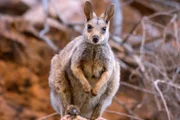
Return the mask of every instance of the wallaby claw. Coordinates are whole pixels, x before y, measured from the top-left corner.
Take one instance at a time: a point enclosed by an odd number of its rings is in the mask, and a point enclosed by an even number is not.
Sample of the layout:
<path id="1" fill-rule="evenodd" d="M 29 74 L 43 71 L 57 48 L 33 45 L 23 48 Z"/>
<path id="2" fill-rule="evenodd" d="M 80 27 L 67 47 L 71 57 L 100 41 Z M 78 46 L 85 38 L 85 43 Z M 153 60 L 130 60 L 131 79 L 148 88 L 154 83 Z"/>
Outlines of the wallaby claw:
<path id="1" fill-rule="evenodd" d="M 98 88 L 94 87 L 92 90 L 92 95 L 95 96 L 98 94 L 99 90 Z"/>
<path id="2" fill-rule="evenodd" d="M 89 84 L 85 84 L 84 86 L 83 84 L 83 89 L 85 93 L 90 93 L 91 89 L 91 86 Z"/>

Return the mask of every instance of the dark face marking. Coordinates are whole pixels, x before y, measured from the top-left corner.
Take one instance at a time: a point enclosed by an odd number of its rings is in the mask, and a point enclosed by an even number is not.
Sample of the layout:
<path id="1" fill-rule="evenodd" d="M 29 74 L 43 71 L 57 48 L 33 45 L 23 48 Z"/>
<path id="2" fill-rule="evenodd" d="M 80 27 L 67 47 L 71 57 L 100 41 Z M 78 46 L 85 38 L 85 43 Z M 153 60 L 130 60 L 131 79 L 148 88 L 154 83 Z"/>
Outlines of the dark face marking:
<path id="1" fill-rule="evenodd" d="M 87 27 L 88 32 L 89 32 L 93 29 L 92 25 L 88 24 Z"/>
<path id="2" fill-rule="evenodd" d="M 106 26 L 102 28 L 101 28 L 103 35 L 106 31 Z"/>
<path id="3" fill-rule="evenodd" d="M 99 24 L 98 21 L 99 21 L 99 17 L 97 17 L 97 23 L 95 24 Z"/>
<path id="4" fill-rule="evenodd" d="M 109 37 L 109 31 L 108 33 L 109 24 L 107 24 L 105 20 L 101 17 L 95 17 L 89 21 L 84 25 L 86 25 L 84 31 L 84 33 L 83 34 L 87 42 L 88 41 L 89 43 L 96 44 L 101 44 L 107 42 L 107 40 Z"/>

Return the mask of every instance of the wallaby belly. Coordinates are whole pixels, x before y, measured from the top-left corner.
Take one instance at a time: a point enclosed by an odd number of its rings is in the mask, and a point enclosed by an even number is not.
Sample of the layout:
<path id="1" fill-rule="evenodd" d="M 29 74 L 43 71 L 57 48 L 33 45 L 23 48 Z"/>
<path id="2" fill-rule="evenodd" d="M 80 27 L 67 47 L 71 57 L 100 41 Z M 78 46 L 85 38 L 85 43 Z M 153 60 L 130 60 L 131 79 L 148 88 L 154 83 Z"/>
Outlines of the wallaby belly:
<path id="1" fill-rule="evenodd" d="M 97 96 L 94 96 L 90 93 L 85 93 L 79 80 L 74 77 L 72 71 L 69 69 L 71 65 L 71 63 L 69 63 L 67 70 L 68 77 L 72 88 L 71 90 L 72 92 L 72 103 L 80 108 L 80 115 L 84 117 L 90 117 L 91 113 L 96 106 L 99 102 L 101 97 L 103 93 L 104 94 L 107 87 L 107 84 L 104 85 L 101 89 Z M 92 47 L 87 47 L 82 53 L 81 62 L 80 62 L 83 73 L 92 87 L 93 88 L 100 78 L 104 70 L 104 61 L 109 59 L 104 54 L 103 56 L 104 48 Z M 81 48 L 83 47 L 78 47 Z M 76 54 L 75 52 L 74 54 Z M 78 52 L 78 49 L 77 50 Z"/>

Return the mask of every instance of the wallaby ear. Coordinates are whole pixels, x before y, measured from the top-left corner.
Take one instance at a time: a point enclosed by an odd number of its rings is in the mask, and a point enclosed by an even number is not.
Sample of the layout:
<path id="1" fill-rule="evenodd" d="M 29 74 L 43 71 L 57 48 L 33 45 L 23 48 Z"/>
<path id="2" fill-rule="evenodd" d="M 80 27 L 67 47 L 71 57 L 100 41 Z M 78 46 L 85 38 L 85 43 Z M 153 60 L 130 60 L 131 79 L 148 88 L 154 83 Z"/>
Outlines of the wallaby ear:
<path id="1" fill-rule="evenodd" d="M 114 4 L 110 4 L 107 8 L 104 14 L 104 18 L 107 24 L 109 22 L 114 14 Z"/>
<path id="2" fill-rule="evenodd" d="M 88 1 L 85 2 L 84 11 L 85 15 L 87 20 L 88 21 L 93 18 L 93 15 L 92 4 Z"/>

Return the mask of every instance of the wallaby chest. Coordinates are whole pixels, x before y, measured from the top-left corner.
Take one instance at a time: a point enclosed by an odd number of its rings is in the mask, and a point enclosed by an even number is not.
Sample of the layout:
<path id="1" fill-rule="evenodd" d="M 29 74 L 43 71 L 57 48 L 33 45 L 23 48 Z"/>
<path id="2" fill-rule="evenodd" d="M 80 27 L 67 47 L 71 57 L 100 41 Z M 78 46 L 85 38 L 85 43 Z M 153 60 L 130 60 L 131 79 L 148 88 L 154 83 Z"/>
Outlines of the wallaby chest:
<path id="1" fill-rule="evenodd" d="M 87 45 L 83 52 L 82 51 L 81 63 L 81 67 L 84 73 L 84 74 L 88 80 L 97 79 L 99 78 L 105 69 L 105 67 L 108 63 L 108 62 L 110 59 L 108 55 L 108 47 L 104 45 L 102 46 L 93 46 Z"/>

